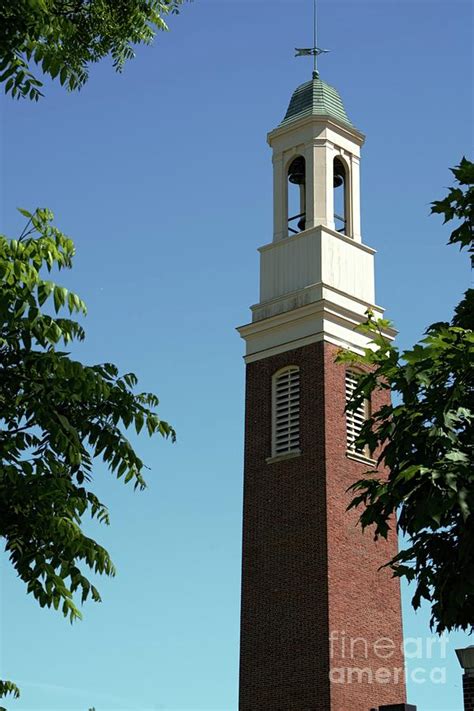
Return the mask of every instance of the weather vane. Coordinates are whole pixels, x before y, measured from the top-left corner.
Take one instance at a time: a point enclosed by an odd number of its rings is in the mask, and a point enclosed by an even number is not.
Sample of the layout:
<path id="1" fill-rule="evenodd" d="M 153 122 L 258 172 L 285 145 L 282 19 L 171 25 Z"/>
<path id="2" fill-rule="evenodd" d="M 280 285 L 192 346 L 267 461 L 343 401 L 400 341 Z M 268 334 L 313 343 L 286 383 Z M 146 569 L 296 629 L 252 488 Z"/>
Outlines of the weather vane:
<path id="1" fill-rule="evenodd" d="M 295 48 L 295 57 L 306 56 L 312 56 L 314 64 L 313 65 L 313 76 L 319 76 L 317 65 L 317 59 L 319 55 L 330 52 L 326 49 L 322 49 L 317 46 L 317 0 L 314 0 L 313 7 L 313 17 L 314 21 L 313 24 L 313 47 L 309 48 Z"/>

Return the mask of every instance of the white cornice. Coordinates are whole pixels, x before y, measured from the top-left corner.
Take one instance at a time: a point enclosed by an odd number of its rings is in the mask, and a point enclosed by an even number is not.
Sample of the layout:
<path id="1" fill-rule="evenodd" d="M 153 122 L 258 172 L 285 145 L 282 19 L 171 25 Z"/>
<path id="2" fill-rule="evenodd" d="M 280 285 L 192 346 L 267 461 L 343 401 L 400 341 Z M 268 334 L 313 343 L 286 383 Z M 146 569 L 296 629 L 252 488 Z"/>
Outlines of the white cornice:
<path id="1" fill-rule="evenodd" d="M 325 341 L 361 353 L 368 347 L 372 347 L 373 343 L 369 336 L 358 331 L 357 327 L 365 321 L 365 313 L 360 309 L 361 304 L 354 301 L 354 309 L 349 308 L 343 303 L 324 298 L 317 301 L 242 326 L 237 329 L 247 345 L 246 362 L 250 362 L 320 341 Z M 390 328 L 385 330 L 384 334 L 390 341 L 397 333 Z M 376 315 L 381 316 L 383 312 L 378 306 L 370 305 Z"/>
<path id="2" fill-rule="evenodd" d="M 291 235 L 291 237 L 271 242 L 257 248 L 260 253 L 279 247 L 288 245 L 289 238 L 293 244 L 294 243 L 303 238 L 307 238 L 311 233 L 315 233 L 318 231 L 322 231 L 327 233 L 341 241 L 346 243 L 360 250 L 369 254 L 374 255 L 378 252 L 375 249 L 353 239 L 324 225 L 317 225 L 314 227 L 300 232 L 295 235 Z"/>
<path id="3" fill-rule="evenodd" d="M 365 318 L 363 313 L 362 315 L 359 310 L 352 310 L 342 306 L 336 302 L 323 298 L 319 300 L 291 310 L 289 310 L 261 320 L 257 320 L 242 326 L 237 329 L 242 337 L 246 338 L 266 330 L 273 330 L 278 328 L 285 327 L 289 324 L 303 320 L 318 315 L 332 315 L 342 319 L 346 324 L 350 324 L 352 328 L 364 322 Z M 370 306 L 376 312 L 383 313 L 383 310 L 375 305 Z M 364 302 L 357 301 L 359 304 Z"/>
<path id="4" fill-rule="evenodd" d="M 357 145 L 362 146 L 365 141 L 365 135 L 357 129 L 349 126 L 343 122 L 338 120 L 334 117 L 327 115 L 311 115 L 290 122 L 282 126 L 277 127 L 268 133 L 267 138 L 267 143 L 271 146 L 273 139 L 281 136 L 300 128 L 316 124 L 323 124 L 338 131 L 347 138 L 354 141 Z"/>
<path id="5" fill-rule="evenodd" d="M 264 302 L 260 302 L 251 306 L 250 308 L 254 315 L 253 322 L 261 320 L 258 316 L 258 311 L 269 310 L 275 310 L 272 316 L 283 315 L 283 312 L 288 312 L 295 309 L 285 308 L 286 304 L 293 304 L 298 297 L 308 294 L 308 300 L 302 298 L 301 308 L 316 302 L 325 302 L 329 304 L 338 301 L 341 309 L 345 309 L 347 313 L 353 313 L 364 314 L 369 309 L 382 315 L 385 310 L 380 306 L 350 295 L 343 291 L 321 282 L 307 286 L 303 289 L 284 294 L 276 298 Z M 352 308 L 343 307 L 344 303 L 349 303 Z M 331 294 L 333 298 L 328 298 Z"/>
<path id="6" fill-rule="evenodd" d="M 284 343 L 247 354 L 243 356 L 245 363 L 251 363 L 295 349 L 300 348 L 318 342 L 326 342 L 345 350 L 349 350 L 362 355 L 364 352 L 364 346 L 358 345 L 340 338 L 320 332 L 313 335 Z"/>

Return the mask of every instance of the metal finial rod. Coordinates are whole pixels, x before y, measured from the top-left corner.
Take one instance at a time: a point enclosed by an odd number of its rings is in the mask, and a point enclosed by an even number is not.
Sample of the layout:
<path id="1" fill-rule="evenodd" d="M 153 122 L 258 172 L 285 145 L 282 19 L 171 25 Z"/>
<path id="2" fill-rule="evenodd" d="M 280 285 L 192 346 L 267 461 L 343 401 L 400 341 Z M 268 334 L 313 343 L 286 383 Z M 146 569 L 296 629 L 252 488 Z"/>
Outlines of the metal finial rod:
<path id="1" fill-rule="evenodd" d="M 313 76 L 319 76 L 317 65 L 317 59 L 319 55 L 325 53 L 329 52 L 329 50 L 319 48 L 317 45 L 317 0 L 313 0 L 313 47 L 309 48 L 295 48 L 295 57 L 304 56 L 313 56 Z"/>
<path id="2" fill-rule="evenodd" d="M 317 48 L 317 7 L 316 0 L 314 0 L 313 5 L 313 48 Z M 313 70 L 316 74 L 318 73 L 317 66 L 317 55 L 318 54 L 314 53 L 313 62 Z"/>

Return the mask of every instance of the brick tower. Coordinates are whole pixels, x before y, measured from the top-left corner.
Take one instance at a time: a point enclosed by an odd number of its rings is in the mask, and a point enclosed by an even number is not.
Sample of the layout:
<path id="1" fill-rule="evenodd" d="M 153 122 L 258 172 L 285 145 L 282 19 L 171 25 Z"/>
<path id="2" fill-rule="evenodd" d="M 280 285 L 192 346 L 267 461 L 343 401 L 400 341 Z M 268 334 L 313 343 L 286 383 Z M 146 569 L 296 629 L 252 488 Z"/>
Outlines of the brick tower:
<path id="1" fill-rule="evenodd" d="M 361 240 L 359 162 L 364 136 L 350 123 L 338 92 L 313 73 L 312 80 L 295 89 L 284 120 L 267 137 L 273 153 L 274 197 L 274 241 L 260 248 L 260 302 L 252 308 L 252 322 L 238 329 L 246 344 L 246 402 L 240 688 L 240 711 L 367 711 L 388 705 L 394 709 L 406 708 L 399 585 L 386 570 L 378 570 L 398 548 L 395 532 L 387 543 L 375 544 L 370 531 L 363 534 L 356 524 L 358 513 L 345 511 L 350 497 L 345 490 L 373 464 L 369 453 L 357 451 L 354 442 L 368 407 L 378 408 L 387 396 L 380 394 L 351 416 L 344 414 L 346 398 L 355 385 L 357 373 L 333 361 L 340 347 L 361 351 L 370 341 L 354 328 L 363 321 L 368 306 L 379 316 L 383 310 L 374 303 L 374 251 Z"/>

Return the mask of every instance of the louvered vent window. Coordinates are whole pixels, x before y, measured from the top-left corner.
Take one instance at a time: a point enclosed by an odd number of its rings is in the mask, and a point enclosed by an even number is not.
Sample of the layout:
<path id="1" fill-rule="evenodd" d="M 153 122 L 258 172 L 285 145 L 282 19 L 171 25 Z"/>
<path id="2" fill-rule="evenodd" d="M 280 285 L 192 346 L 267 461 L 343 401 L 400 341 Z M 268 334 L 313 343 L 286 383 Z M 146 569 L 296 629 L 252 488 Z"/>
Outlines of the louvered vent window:
<path id="1" fill-rule="evenodd" d="M 346 411 L 347 435 L 347 447 L 348 451 L 355 452 L 362 454 L 367 454 L 364 450 L 355 447 L 355 441 L 360 433 L 363 425 L 368 416 L 368 401 L 364 400 L 359 405 L 355 411 Z M 346 391 L 346 404 L 349 402 L 357 386 L 358 380 L 358 373 L 348 370 L 346 373 L 345 383 Z"/>
<path id="2" fill-rule="evenodd" d="M 300 439 L 300 377 L 299 368 L 291 366 L 275 374 L 273 381 L 273 456 L 299 451 Z"/>

